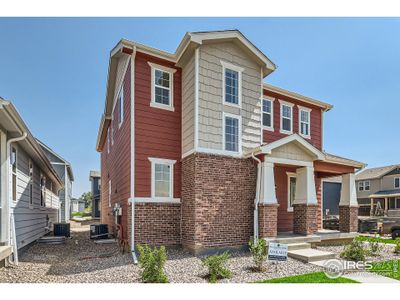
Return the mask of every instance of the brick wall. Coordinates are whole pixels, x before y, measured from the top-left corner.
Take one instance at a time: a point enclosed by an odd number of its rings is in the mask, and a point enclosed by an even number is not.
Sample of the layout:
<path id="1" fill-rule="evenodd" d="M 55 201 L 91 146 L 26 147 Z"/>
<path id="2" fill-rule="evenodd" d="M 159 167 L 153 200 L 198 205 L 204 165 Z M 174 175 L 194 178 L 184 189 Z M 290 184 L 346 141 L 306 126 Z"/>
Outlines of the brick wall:
<path id="1" fill-rule="evenodd" d="M 295 233 L 307 235 L 314 234 L 318 230 L 317 219 L 317 215 L 318 205 L 295 204 L 293 210 L 293 232 Z"/>
<path id="2" fill-rule="evenodd" d="M 357 232 L 358 230 L 358 206 L 339 206 L 339 230 L 342 232 Z"/>
<path id="3" fill-rule="evenodd" d="M 237 246 L 246 245 L 253 233 L 253 205 L 255 196 L 256 178 L 256 163 L 251 159 L 243 159 L 214 155 L 197 153 L 183 159 L 182 180 L 182 243 L 185 247 L 195 250 L 202 248 L 214 247 Z"/>
<path id="4" fill-rule="evenodd" d="M 259 237 L 276 237 L 277 235 L 278 212 L 278 210 L 279 204 L 259 204 Z"/>

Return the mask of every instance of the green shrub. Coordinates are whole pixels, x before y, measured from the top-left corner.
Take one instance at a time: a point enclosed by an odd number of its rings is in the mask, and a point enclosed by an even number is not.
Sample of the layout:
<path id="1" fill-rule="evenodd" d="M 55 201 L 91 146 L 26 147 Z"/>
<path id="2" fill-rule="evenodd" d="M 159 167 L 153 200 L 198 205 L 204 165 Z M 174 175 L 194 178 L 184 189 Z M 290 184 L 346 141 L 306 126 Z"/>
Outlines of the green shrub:
<path id="1" fill-rule="evenodd" d="M 205 265 L 208 269 L 208 278 L 209 282 L 213 283 L 217 282 L 218 279 L 231 278 L 232 275 L 230 270 L 226 267 L 226 263 L 230 257 L 230 255 L 227 251 L 222 254 L 218 255 L 213 255 L 209 256 L 204 259 L 203 260 L 203 265 Z"/>
<path id="2" fill-rule="evenodd" d="M 370 255 L 374 256 L 378 256 L 382 248 L 382 247 L 378 240 L 372 240 L 368 241 L 368 249 L 367 253 Z"/>
<path id="3" fill-rule="evenodd" d="M 249 243 L 249 248 L 252 255 L 256 267 L 255 269 L 260 272 L 266 271 L 265 270 L 264 263 L 266 260 L 268 255 L 267 244 L 265 240 L 263 239 L 255 239 L 253 242 L 252 239 Z"/>
<path id="4" fill-rule="evenodd" d="M 395 253 L 400 254 L 400 238 L 398 238 L 395 240 L 396 244 L 394 251 Z"/>
<path id="5" fill-rule="evenodd" d="M 168 283 L 168 278 L 164 272 L 164 268 L 167 258 L 167 254 L 164 245 L 159 248 L 155 247 L 153 248 L 147 245 L 136 245 L 139 253 L 139 266 L 143 269 L 141 275 L 142 282 L 147 283 Z"/>
<path id="6" fill-rule="evenodd" d="M 358 239 L 353 239 L 353 240 L 350 244 L 346 246 L 342 252 L 341 251 L 340 257 L 347 260 L 356 261 L 365 261 L 365 250 L 361 241 L 356 240 Z"/>

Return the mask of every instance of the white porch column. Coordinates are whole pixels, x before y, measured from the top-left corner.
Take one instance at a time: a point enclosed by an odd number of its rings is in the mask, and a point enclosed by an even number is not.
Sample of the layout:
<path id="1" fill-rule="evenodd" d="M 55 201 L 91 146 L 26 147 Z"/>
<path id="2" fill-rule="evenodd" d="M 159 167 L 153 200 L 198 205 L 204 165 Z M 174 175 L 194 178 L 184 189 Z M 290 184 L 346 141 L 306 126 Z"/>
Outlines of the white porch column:
<path id="1" fill-rule="evenodd" d="M 342 176 L 342 180 L 341 193 L 340 199 L 339 206 L 358 206 L 358 203 L 356 193 L 355 175 L 354 173 L 350 173 Z"/>
<path id="2" fill-rule="evenodd" d="M 277 204 L 277 201 L 275 187 L 274 168 L 274 164 L 271 162 L 266 161 L 262 162 L 261 190 L 260 199 L 260 203 L 265 204 Z"/>
<path id="3" fill-rule="evenodd" d="M 294 203 L 292 204 L 299 204 L 316 205 L 318 204 L 317 200 L 315 184 L 314 172 L 314 168 L 310 166 L 305 166 L 307 167 L 297 168 L 296 173 L 297 174 L 296 179 L 296 187 Z"/>

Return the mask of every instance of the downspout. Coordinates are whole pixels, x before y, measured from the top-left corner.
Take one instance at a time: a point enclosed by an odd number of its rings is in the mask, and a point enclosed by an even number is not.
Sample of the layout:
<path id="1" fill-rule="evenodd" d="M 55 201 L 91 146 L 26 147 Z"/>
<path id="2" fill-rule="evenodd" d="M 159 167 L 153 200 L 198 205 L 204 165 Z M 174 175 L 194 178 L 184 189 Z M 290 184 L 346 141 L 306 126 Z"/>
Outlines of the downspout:
<path id="1" fill-rule="evenodd" d="M 12 200 L 10 198 L 10 148 L 12 143 L 17 142 L 24 140 L 27 136 L 27 132 L 24 131 L 20 137 L 10 138 L 12 139 L 7 140 L 6 146 L 7 168 L 7 172 L 6 176 L 7 180 L 7 197 L 8 201 L 5 202 L 8 203 L 8 207 L 9 217 L 8 219 L 10 223 L 10 225 L 8 229 L 8 232 L 10 232 L 10 226 L 13 226 L 13 231 L 12 229 L 13 237 L 13 259 L 12 261 L 10 256 L 8 260 L 10 264 L 18 265 L 18 252 L 17 241 L 15 231 L 15 227 L 14 212 L 11 212 L 11 205 L 10 205 Z M 8 243 L 10 243 L 11 238 L 9 235 L 8 239 Z M 12 220 L 14 224 L 11 224 L 11 220 Z"/>
<path id="2" fill-rule="evenodd" d="M 132 55 L 131 56 L 131 100 L 131 112 L 130 110 L 131 118 L 131 132 L 130 136 L 131 140 L 131 193 L 130 197 L 131 207 L 131 253 L 134 265 L 138 264 L 137 256 L 135 250 L 135 92 L 135 66 L 136 46 L 134 46 Z"/>
<path id="3" fill-rule="evenodd" d="M 261 180 L 262 169 L 261 168 L 261 160 L 254 155 L 254 150 L 251 154 L 252 158 L 258 163 L 257 166 L 257 175 L 256 190 L 256 194 L 254 206 L 254 238 L 253 238 L 255 243 L 258 239 L 259 237 L 259 233 L 258 214 L 258 207 L 260 198 Z"/>

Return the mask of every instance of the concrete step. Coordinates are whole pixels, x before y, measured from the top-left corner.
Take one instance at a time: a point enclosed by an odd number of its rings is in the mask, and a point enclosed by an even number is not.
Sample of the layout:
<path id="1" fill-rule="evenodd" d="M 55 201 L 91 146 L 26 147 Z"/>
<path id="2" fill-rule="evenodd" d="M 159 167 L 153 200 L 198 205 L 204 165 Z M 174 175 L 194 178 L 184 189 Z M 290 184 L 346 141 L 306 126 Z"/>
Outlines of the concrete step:
<path id="1" fill-rule="evenodd" d="M 301 261 L 309 263 L 312 262 L 330 259 L 335 258 L 335 254 L 331 252 L 322 251 L 314 249 L 308 248 L 310 249 L 289 250 L 288 252 L 288 256 Z"/>
<path id="2" fill-rule="evenodd" d="M 4 260 L 6 258 L 12 254 L 12 247 L 8 246 L 0 246 L 0 261 Z"/>
<path id="3" fill-rule="evenodd" d="M 289 244 L 308 243 L 317 243 L 321 242 L 321 237 L 316 235 L 301 236 L 301 235 L 295 236 L 297 235 L 286 236 L 281 237 L 271 238 L 266 238 L 266 242 L 271 242 L 285 244 Z"/>
<path id="4" fill-rule="evenodd" d="M 290 243 L 292 244 L 288 244 L 288 251 L 295 250 L 305 249 L 309 249 L 311 248 L 311 244 L 307 243 Z"/>

